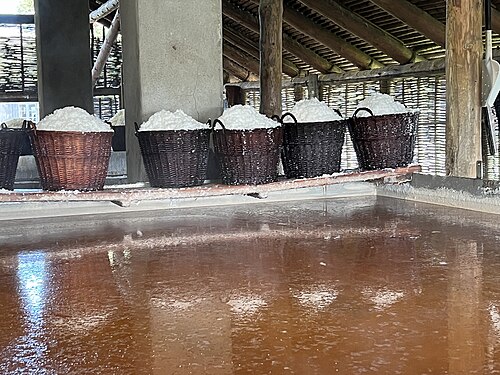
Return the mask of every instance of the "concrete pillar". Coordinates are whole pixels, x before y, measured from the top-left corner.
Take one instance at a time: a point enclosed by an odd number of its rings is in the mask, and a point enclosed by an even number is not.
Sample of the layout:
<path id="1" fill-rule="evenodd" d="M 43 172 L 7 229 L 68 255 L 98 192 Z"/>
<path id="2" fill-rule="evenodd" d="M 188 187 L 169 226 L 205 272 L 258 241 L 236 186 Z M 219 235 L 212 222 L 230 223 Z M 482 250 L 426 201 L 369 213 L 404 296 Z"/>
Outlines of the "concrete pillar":
<path id="1" fill-rule="evenodd" d="M 161 109 L 173 111 L 179 109 L 203 123 L 209 118 L 218 117 L 222 111 L 223 76 L 222 61 L 222 7 L 221 0 L 188 1 L 168 0 L 121 0 L 121 14 L 123 46 L 124 98 L 126 114 L 127 164 L 129 182 L 145 181 L 146 177 L 138 143 L 134 133 L 134 122 L 141 123 Z"/>
<path id="2" fill-rule="evenodd" d="M 40 119 L 56 109 L 67 106 L 78 106 L 93 114 L 93 96 L 91 78 L 92 63 L 91 59 L 89 17 L 89 9 L 88 0 L 74 0 L 70 1 L 50 0 L 35 0 L 35 16 L 37 47 L 38 75 L 38 93 L 40 105 Z"/>

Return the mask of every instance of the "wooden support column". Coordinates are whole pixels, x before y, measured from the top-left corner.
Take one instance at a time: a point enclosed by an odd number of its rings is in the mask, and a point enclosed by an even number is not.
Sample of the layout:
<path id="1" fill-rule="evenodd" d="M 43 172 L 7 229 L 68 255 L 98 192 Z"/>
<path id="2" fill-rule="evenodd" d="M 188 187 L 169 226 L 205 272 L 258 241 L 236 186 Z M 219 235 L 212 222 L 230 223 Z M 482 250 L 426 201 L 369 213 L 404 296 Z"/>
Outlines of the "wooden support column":
<path id="1" fill-rule="evenodd" d="M 283 4 L 282 0 L 261 0 L 259 7 L 260 29 L 260 113 L 264 114 L 270 117 L 274 115 L 281 116 L 281 112 L 282 64 L 282 30 Z"/>
<path id="2" fill-rule="evenodd" d="M 447 122 L 446 141 L 446 175 L 475 178 L 477 174 L 476 170 L 477 162 L 481 160 L 481 71 L 482 49 L 482 0 L 447 0 L 446 45 Z"/>

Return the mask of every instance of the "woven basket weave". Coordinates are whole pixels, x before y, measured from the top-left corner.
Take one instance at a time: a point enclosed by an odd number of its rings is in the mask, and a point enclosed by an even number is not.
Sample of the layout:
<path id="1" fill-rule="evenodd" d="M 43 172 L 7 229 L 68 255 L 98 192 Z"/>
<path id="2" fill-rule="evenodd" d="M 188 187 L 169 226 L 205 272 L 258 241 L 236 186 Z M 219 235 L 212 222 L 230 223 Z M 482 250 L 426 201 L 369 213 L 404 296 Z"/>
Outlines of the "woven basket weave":
<path id="1" fill-rule="evenodd" d="M 107 173 L 111 151 L 112 132 L 87 132 L 83 133 L 70 131 L 47 131 L 37 130 L 34 125 L 30 134 L 31 142 L 43 190 L 81 190 L 86 191 L 103 189 Z"/>
<path id="2" fill-rule="evenodd" d="M 385 115 L 380 115 L 374 116 L 372 112 L 367 108 L 358 108 L 348 123 L 348 127 L 357 157 L 360 168 L 366 170 L 371 170 L 406 166 L 411 163 L 413 159 L 417 125 L 419 116 L 418 112 L 413 112 Z M 360 110 L 369 112 L 372 115 L 368 117 L 356 117 Z"/>
<path id="3" fill-rule="evenodd" d="M 1 124 L 0 133 L 0 188 L 4 189 L 13 190 L 18 162 L 21 151 L 23 139 L 26 135 L 26 125 L 25 123 L 21 129 L 15 128 L 17 129 L 8 128 L 5 124 Z"/>
<path id="4" fill-rule="evenodd" d="M 220 119 L 213 122 L 213 127 L 219 124 L 223 129 L 214 130 L 213 134 L 215 154 L 220 167 L 223 183 L 230 185 L 251 184 L 256 185 L 276 181 L 278 176 L 277 171 L 280 153 L 283 137 L 283 132 L 281 127 L 269 128 L 261 128 L 250 130 L 226 130 Z"/>
<path id="5" fill-rule="evenodd" d="M 163 188 L 174 188 L 201 185 L 206 180 L 210 133 L 210 129 L 190 130 L 139 131 L 139 128 L 136 123 L 136 135 L 138 139 L 147 175 L 151 186 Z"/>
<path id="6" fill-rule="evenodd" d="M 296 118 L 290 113 L 286 113 L 280 118 L 284 128 L 283 139 L 283 147 L 282 156 L 284 171 L 287 178 L 296 178 L 303 177 L 308 178 L 320 176 L 326 174 L 331 174 L 340 171 L 341 156 L 344 140 L 347 122 L 346 120 L 317 122 L 297 122 Z M 294 121 L 294 123 L 285 123 L 284 120 L 289 115 Z"/>

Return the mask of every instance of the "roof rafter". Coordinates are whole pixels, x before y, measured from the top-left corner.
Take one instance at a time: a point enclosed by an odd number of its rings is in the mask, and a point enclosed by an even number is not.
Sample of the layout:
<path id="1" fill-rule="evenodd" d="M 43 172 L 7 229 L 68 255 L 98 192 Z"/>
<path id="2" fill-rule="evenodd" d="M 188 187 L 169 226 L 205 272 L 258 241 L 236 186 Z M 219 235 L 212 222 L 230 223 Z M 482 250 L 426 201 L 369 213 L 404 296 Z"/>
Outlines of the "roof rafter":
<path id="1" fill-rule="evenodd" d="M 369 69 L 380 68 L 386 66 L 356 47 L 340 38 L 329 30 L 318 25 L 297 11 L 288 6 L 284 6 L 283 20 L 288 24 L 302 33 L 314 39 L 362 69 Z M 260 0 L 250 0 L 254 3 L 258 4 Z"/>
<path id="2" fill-rule="evenodd" d="M 302 3 L 332 21 L 339 26 L 348 31 L 354 34 L 385 53 L 392 58 L 402 64 L 418 61 L 424 61 L 425 59 L 420 57 L 413 51 L 389 33 L 383 30 L 369 21 L 345 8 L 333 1 L 317 0 L 298 0 Z"/>
<path id="3" fill-rule="evenodd" d="M 432 41 L 442 47 L 445 47 L 446 39 L 446 29 L 445 25 L 423 10 L 406 0 L 400 0 L 396 1 L 392 0 L 369 0 L 373 3 L 387 12 L 400 20 L 415 30 L 424 35 Z"/>
<path id="4" fill-rule="evenodd" d="M 245 38 L 233 30 L 226 26 L 224 29 L 224 39 L 241 49 L 256 59 L 260 59 L 260 54 L 258 44 L 254 42 L 247 38 Z M 283 72 L 290 77 L 295 77 L 299 75 L 300 70 L 295 64 L 288 60 L 283 58 Z"/>
<path id="5" fill-rule="evenodd" d="M 322 73 L 341 73 L 344 71 L 317 54 L 313 51 L 305 47 L 284 33 L 283 34 L 283 48 L 306 63 L 310 65 Z M 227 0 L 223 0 L 223 14 L 246 27 L 257 34 L 259 34 L 259 23 L 258 18 L 249 13 L 242 10 Z"/>

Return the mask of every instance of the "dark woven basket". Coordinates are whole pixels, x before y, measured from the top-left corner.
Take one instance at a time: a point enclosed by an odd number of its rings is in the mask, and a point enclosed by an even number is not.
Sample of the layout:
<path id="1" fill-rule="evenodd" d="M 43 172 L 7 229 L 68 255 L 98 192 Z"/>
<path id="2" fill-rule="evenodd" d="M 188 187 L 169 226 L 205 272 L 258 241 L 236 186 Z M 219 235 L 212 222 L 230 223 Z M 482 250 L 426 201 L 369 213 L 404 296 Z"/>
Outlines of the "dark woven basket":
<path id="1" fill-rule="evenodd" d="M 136 135 L 138 138 L 143 159 L 147 175 L 151 186 L 163 188 L 174 188 L 201 185 L 206 180 L 210 133 L 210 129 L 190 130 L 139 131 L 139 127 L 136 123 Z"/>
<path id="2" fill-rule="evenodd" d="M 277 171 L 280 153 L 283 137 L 283 132 L 281 127 L 269 128 L 259 128 L 251 130 L 227 130 L 221 121 L 217 119 L 213 122 L 214 132 L 213 130 L 214 150 L 220 167 L 223 184 L 232 185 L 251 184 L 255 185 L 272 182 L 277 180 Z M 223 129 L 214 130 L 218 123 Z"/>
<path id="3" fill-rule="evenodd" d="M 107 173 L 111 151 L 112 132 L 91 132 L 57 131 L 47 131 L 37 130 L 34 125 L 30 134 L 31 142 L 43 190 L 80 190 L 87 191 L 103 189 Z"/>
<path id="4" fill-rule="evenodd" d="M 303 177 L 308 178 L 320 176 L 326 174 L 331 174 L 340 171 L 340 167 L 342 148 L 347 124 L 346 120 L 315 122 L 297 122 L 296 118 L 290 113 L 286 113 L 280 118 L 283 125 L 283 144 L 282 159 L 285 174 L 287 178 L 298 178 Z M 294 121 L 294 123 L 283 123 L 286 116 L 290 116 Z"/>
<path id="5" fill-rule="evenodd" d="M 357 157 L 360 168 L 364 170 L 370 170 L 401 167 L 409 165 L 413 159 L 417 125 L 419 116 L 418 112 L 413 112 L 385 115 L 374 116 L 370 109 L 364 108 L 358 108 L 348 123 L 348 127 Z M 368 112 L 372 115 L 369 117 L 357 117 L 358 112 L 363 110 Z"/>
<path id="6" fill-rule="evenodd" d="M 26 122 L 21 129 L 17 128 L 16 129 L 8 128 L 5 124 L 1 124 L 0 131 L 0 188 L 4 189 L 13 190 L 18 162 L 21 152 L 23 139 L 26 135 Z"/>

